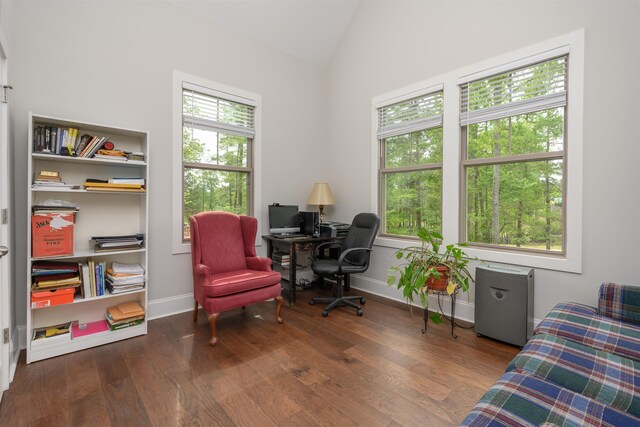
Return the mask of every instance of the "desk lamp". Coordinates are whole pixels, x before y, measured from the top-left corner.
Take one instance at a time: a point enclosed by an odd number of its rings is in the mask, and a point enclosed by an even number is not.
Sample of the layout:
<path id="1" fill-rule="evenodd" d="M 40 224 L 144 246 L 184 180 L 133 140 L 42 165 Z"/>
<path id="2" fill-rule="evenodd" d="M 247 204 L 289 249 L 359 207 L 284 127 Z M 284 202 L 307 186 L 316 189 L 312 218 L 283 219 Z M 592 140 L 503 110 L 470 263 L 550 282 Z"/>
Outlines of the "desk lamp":
<path id="1" fill-rule="evenodd" d="M 320 214 L 320 221 L 321 223 L 325 222 L 325 217 L 323 211 L 325 205 L 335 205 L 335 200 L 332 193 L 328 183 L 324 182 L 315 183 L 310 196 L 306 204 L 313 205 L 318 205 Z"/>

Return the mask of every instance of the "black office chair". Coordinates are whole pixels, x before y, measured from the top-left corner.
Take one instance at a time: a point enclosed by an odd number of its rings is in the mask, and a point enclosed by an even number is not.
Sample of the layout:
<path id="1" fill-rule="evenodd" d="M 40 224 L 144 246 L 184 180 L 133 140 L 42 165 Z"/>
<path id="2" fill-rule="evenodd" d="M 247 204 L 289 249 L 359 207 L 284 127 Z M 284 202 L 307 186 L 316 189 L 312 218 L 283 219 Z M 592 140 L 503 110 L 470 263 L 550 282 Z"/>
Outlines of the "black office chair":
<path id="1" fill-rule="evenodd" d="M 338 259 L 315 259 L 311 267 L 314 273 L 323 276 L 335 276 L 337 282 L 335 295 L 333 298 L 327 297 L 311 298 L 310 304 L 330 302 L 321 313 L 323 317 L 328 316 L 329 311 L 337 307 L 346 306 L 355 308 L 357 316 L 362 316 L 363 312 L 361 307 L 352 301 L 359 300 L 361 305 L 366 302 L 363 296 L 343 296 L 343 287 L 342 282 L 345 275 L 365 272 L 368 268 L 371 249 L 380 225 L 380 219 L 374 213 L 359 213 L 354 219 L 345 238 L 341 243 L 333 242 L 323 243 L 317 247 L 314 257 L 328 247 L 340 247 L 340 254 Z"/>

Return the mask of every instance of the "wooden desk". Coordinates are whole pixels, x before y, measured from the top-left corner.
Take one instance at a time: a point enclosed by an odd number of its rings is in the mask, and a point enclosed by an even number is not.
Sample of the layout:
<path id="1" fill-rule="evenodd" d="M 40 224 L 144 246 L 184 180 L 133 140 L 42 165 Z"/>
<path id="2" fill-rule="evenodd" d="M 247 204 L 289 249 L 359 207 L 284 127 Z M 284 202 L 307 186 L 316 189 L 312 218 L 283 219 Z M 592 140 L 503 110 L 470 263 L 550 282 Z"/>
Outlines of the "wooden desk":
<path id="1" fill-rule="evenodd" d="M 301 251 L 311 250 L 312 254 L 321 243 L 330 242 L 340 242 L 344 237 L 304 237 L 282 238 L 277 238 L 271 235 L 265 235 L 261 236 L 267 241 L 267 256 L 271 259 L 275 248 L 280 248 L 284 252 L 288 252 L 290 257 L 288 281 L 290 286 L 289 295 L 289 305 L 296 303 L 296 279 L 297 253 Z"/>

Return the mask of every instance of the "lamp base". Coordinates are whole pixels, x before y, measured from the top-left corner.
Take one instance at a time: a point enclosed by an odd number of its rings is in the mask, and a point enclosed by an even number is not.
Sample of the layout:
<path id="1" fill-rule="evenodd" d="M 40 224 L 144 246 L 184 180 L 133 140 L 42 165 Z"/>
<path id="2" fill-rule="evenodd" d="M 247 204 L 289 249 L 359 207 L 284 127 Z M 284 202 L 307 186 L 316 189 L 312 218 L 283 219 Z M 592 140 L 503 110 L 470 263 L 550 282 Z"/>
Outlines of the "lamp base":
<path id="1" fill-rule="evenodd" d="M 324 223 L 326 219 L 325 215 L 323 211 L 324 207 L 324 205 L 319 205 L 319 219 L 320 223 Z"/>

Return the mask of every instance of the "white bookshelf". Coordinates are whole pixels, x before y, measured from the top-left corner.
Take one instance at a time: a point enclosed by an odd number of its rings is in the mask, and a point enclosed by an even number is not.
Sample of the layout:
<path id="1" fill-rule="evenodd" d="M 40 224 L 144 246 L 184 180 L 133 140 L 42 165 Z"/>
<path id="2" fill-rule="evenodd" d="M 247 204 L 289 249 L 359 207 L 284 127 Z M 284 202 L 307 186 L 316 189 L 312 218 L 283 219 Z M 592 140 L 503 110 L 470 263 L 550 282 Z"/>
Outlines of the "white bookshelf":
<path id="1" fill-rule="evenodd" d="M 38 342 L 32 346 L 32 329 L 73 321 L 87 323 L 105 319 L 107 307 L 130 301 L 138 301 L 147 312 L 149 282 L 148 278 L 149 212 L 148 192 L 150 187 L 148 179 L 149 132 L 77 121 L 29 113 L 28 207 L 27 260 L 27 363 L 61 355 L 145 334 L 147 330 L 146 317 L 142 324 L 114 331 L 108 331 L 64 341 Z M 112 262 L 138 263 L 145 269 L 145 289 L 111 295 L 107 290 L 104 296 L 95 297 L 75 295 L 73 303 L 31 309 L 31 271 L 32 263 L 40 260 L 85 261 L 90 258 L 97 262 L 105 261 L 108 265 Z M 31 238 L 31 206 L 49 199 L 56 199 L 74 202 L 78 207 L 74 229 L 74 255 L 50 257 L 32 257 Z M 121 150 L 145 152 L 145 161 L 121 161 L 105 159 L 81 158 L 33 152 L 34 127 L 38 125 L 79 129 L 79 136 L 86 133 L 102 137 L 106 136 Z M 92 191 L 83 190 L 82 185 L 87 178 L 106 179 L 132 176 L 143 177 L 146 181 L 146 192 Z M 144 234 L 144 248 L 118 251 L 95 252 L 89 240 L 94 236 L 137 234 Z M 64 183 L 78 185 L 80 189 L 58 188 L 32 188 L 34 178 L 41 170 L 59 171 Z"/>

